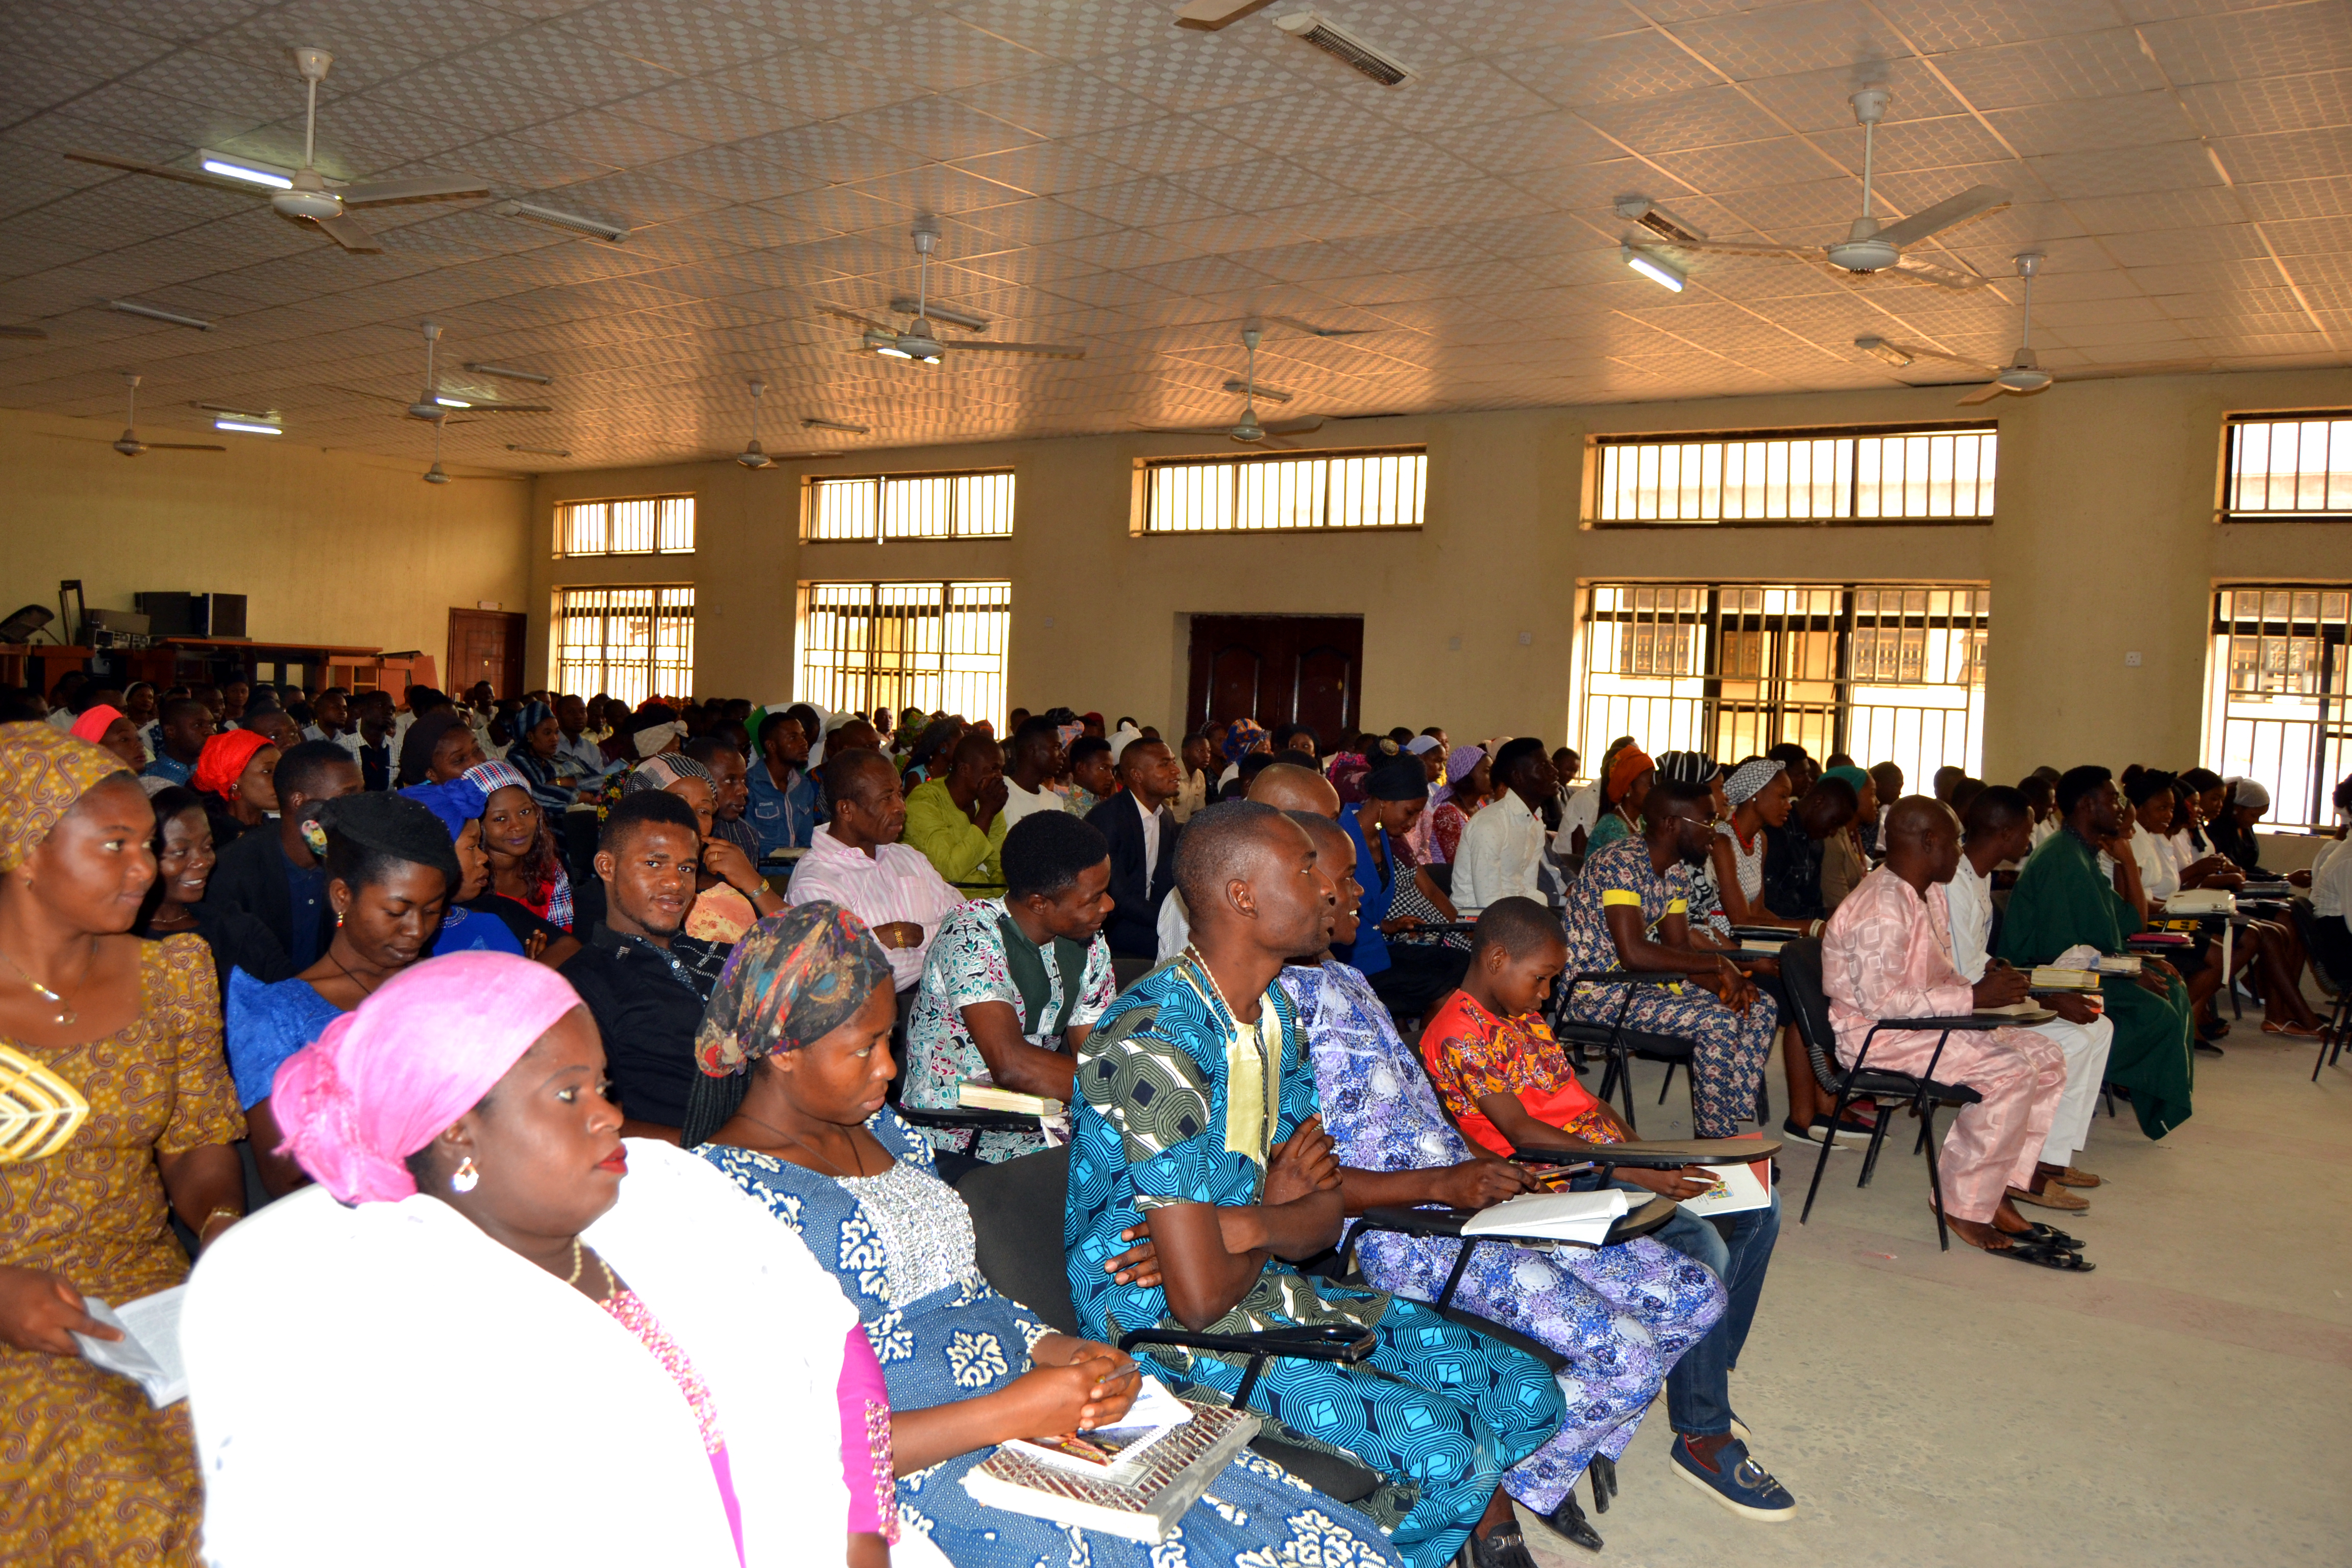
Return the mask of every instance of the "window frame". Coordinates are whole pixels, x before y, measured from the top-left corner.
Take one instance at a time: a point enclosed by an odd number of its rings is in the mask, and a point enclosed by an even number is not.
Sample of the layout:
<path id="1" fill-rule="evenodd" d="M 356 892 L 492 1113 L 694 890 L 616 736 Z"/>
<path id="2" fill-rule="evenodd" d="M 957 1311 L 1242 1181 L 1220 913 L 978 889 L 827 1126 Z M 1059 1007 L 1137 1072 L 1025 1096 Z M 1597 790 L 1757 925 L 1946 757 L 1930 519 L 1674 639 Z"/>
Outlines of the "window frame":
<path id="1" fill-rule="evenodd" d="M 1136 459 L 1132 536 L 1156 539 L 1255 537 L 1268 535 L 1329 537 L 1383 536 L 1420 531 L 1427 528 L 1428 447 L 1425 443 L 1360 447 L 1191 455 Z M 1343 461 L 1408 457 L 1420 460 L 1418 491 L 1412 522 L 1343 524 L 1251 528 L 1234 526 L 1200 529 L 1157 529 L 1151 526 L 1155 475 L 1165 471 L 1232 466 L 1237 468 L 1279 464 L 1320 461 L 1334 465 Z M 1326 468 L 1323 512 L 1328 517 L 1332 470 Z"/>
<path id="2" fill-rule="evenodd" d="M 1948 527 L 1986 527 L 1997 521 L 1999 420 L 1975 419 L 1818 426 L 1678 432 L 1594 432 L 1587 435 L 1580 524 L 1589 531 Z M 1603 519 L 1604 451 L 1612 447 L 1721 445 L 1779 441 L 1858 441 L 1868 438 L 1976 435 L 1990 435 L 1993 438 L 1995 511 L 1963 516 L 1864 517 L 1853 514 L 1822 518 Z M 1857 506 L 1861 467 L 1857 455 L 1851 466 L 1846 496 L 1850 509 Z"/>
<path id="3" fill-rule="evenodd" d="M 565 693 L 570 688 L 564 670 L 587 661 L 567 659 L 567 629 L 573 620 L 593 615 L 604 623 L 597 663 L 600 673 L 594 690 L 571 692 L 584 699 L 600 693 L 618 697 L 625 694 L 613 690 L 612 674 L 616 668 L 627 668 L 625 661 L 615 661 L 610 623 L 616 615 L 628 615 L 639 607 L 612 605 L 609 595 L 651 593 L 654 600 L 642 610 L 651 620 L 642 671 L 645 691 L 627 698 L 633 707 L 655 695 L 690 700 L 695 676 L 696 584 L 690 583 L 561 584 L 551 591 L 550 689 Z M 685 626 L 683 660 L 667 661 L 681 665 L 686 690 L 667 694 L 658 690 L 666 661 L 661 658 L 663 621 Z M 572 606 L 566 600 L 572 595 L 607 595 L 600 607 Z M 684 595 L 684 604 L 665 603 L 665 595 Z"/>
<path id="4" fill-rule="evenodd" d="M 568 499 L 555 502 L 552 510 L 553 558 L 560 560 L 635 559 L 694 555 L 698 541 L 697 491 L 677 491 Z M 688 504 L 687 524 L 690 542 L 684 549 L 663 549 L 661 542 L 661 522 L 656 512 L 653 548 L 644 551 L 622 551 L 610 548 L 611 528 L 610 508 L 618 504 L 639 502 L 682 501 Z M 604 527 L 607 548 L 594 551 L 574 552 L 567 548 L 570 531 L 566 513 L 572 508 L 600 505 L 607 509 Z"/>
<path id="5" fill-rule="evenodd" d="M 1018 495 L 1018 468 L 1014 464 L 977 468 L 857 474 L 803 474 L 800 542 L 814 545 L 931 544 L 1008 540 L 1013 537 L 1017 524 Z M 1000 477 L 1011 481 L 1005 526 L 999 531 L 968 532 L 956 529 L 943 534 L 890 534 L 886 531 L 886 486 L 896 481 L 994 478 Z M 822 486 L 868 483 L 877 486 L 874 503 L 875 531 L 871 534 L 848 537 L 823 537 L 814 531 Z M 955 489 L 950 488 L 952 507 Z"/>
<path id="6" fill-rule="evenodd" d="M 2311 409 L 2272 412 L 2252 411 L 2226 415 L 2222 426 L 2220 491 L 2217 508 L 2218 522 L 2249 524 L 2352 522 L 2352 500 L 2341 510 L 2242 510 L 2234 506 L 2239 485 L 2237 469 L 2241 443 L 2238 432 L 2246 426 L 2298 423 L 2325 423 L 2352 426 L 2352 407 L 2334 409 Z M 2347 432 L 2347 450 L 2352 450 L 2352 432 Z"/>
<path id="7" fill-rule="evenodd" d="M 2205 765 L 2224 777 L 2242 774 L 2263 781 L 2272 793 L 2272 805 L 2260 826 L 2273 832 L 2322 832 L 2333 824 L 2333 786 L 2352 766 L 2352 579 L 2329 582 L 2227 581 L 2214 584 L 2210 607 L 2206 689 L 2200 752 Z M 2318 657 L 2305 667 L 2316 688 L 2307 695 L 2316 711 L 2309 719 L 2231 712 L 2232 700 L 2291 701 L 2299 695 L 2284 687 L 2233 688 L 2234 641 L 2247 636 L 2259 642 L 2308 642 Z M 2283 770 L 2290 730 L 2303 731 L 2304 766 L 2292 779 Z M 2262 764 L 2263 726 L 2282 726 L 2275 765 Z M 2252 726 L 2242 761 L 2230 757 L 2232 725 Z M 2223 595 L 2256 595 L 2260 608 L 2247 616 L 2234 598 L 2225 616 Z M 2287 595 L 2284 617 L 2273 620 L 2266 600 L 2271 594 Z M 2316 596 L 2310 616 L 2297 616 L 2296 595 Z M 2335 617 L 2328 614 L 2331 596 L 2341 601 Z M 2279 672 L 2283 681 L 2295 679 L 2293 668 Z"/>
<path id="8" fill-rule="evenodd" d="M 908 705 L 905 683 L 923 679 L 937 680 L 939 703 L 923 707 L 946 706 L 950 684 L 960 678 L 994 682 L 992 710 L 963 713 L 968 720 L 990 719 L 1002 737 L 1005 731 L 1013 634 L 1013 581 L 1008 577 L 940 578 L 859 577 L 803 578 L 796 585 L 793 633 L 793 700 L 822 704 L 842 715 L 888 705 L 894 712 Z M 810 616 L 813 609 L 829 609 L 837 614 L 849 606 L 818 606 L 811 603 L 816 590 L 865 587 L 874 595 L 866 605 L 863 659 L 856 668 L 843 662 L 821 667 L 811 663 Z M 910 647 L 900 638 L 899 665 L 894 669 L 877 664 L 875 627 L 884 621 L 883 590 L 935 587 L 940 591 L 938 647 L 930 650 Z M 992 614 L 1001 617 L 1001 635 L 993 653 L 995 671 L 950 670 L 946 663 L 959 651 L 952 647 L 949 620 L 959 590 L 997 590 L 994 607 L 967 608 L 965 614 Z M 818 674 L 864 682 L 863 705 L 826 700 L 841 693 L 816 694 Z M 882 680 L 898 681 L 898 700 L 877 700 L 876 687 Z M 908 660 L 929 656 L 933 668 L 914 668 Z M 824 651 L 845 655 L 862 650 L 844 647 Z M 903 623 L 919 617 L 901 616 L 895 618 Z"/>

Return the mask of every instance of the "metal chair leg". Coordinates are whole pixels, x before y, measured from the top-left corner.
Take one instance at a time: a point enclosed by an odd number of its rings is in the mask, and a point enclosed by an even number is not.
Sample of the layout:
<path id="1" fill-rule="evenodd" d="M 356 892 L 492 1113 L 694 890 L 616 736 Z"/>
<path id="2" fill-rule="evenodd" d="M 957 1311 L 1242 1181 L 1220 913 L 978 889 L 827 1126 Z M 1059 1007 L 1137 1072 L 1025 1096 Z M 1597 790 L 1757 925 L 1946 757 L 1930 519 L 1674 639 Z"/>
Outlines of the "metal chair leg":
<path id="1" fill-rule="evenodd" d="M 1874 1100 L 1877 1114 L 1874 1120 L 1873 1133 L 1865 1152 L 1865 1156 L 1857 1183 L 1857 1188 L 1866 1187 L 1874 1178 L 1875 1167 L 1887 1130 L 1890 1118 L 1889 1109 L 1884 1102 Z"/>
<path id="2" fill-rule="evenodd" d="M 1677 1064 L 1669 1059 L 1664 1065 L 1664 1072 L 1658 1101 L 1661 1106 L 1665 1102 Z"/>
<path id="3" fill-rule="evenodd" d="M 1930 1174 L 1931 1193 L 1936 1215 L 1940 1251 L 1949 1251 L 1948 1231 L 1942 1205 L 1939 1166 L 1934 1140 L 1930 1138 L 1923 1144 Z M 1933 1100 L 1922 1095 L 1918 1104 L 1924 1127 L 1932 1131 L 1935 1107 Z"/>
<path id="4" fill-rule="evenodd" d="M 1822 1140 L 1801 1217 L 1801 1225 L 1808 1222 L 1825 1170 L 1827 1155 L 1834 1141 L 1834 1128 L 1843 1118 L 1850 1102 L 1846 1092 L 1841 1088 L 1835 1100 L 1831 1128 Z"/>
<path id="5" fill-rule="evenodd" d="M 2100 1092 L 2106 1113 L 2112 1119 L 2116 1117 L 2116 1104 L 2113 1094 L 2111 1082 L 2103 1077 Z"/>

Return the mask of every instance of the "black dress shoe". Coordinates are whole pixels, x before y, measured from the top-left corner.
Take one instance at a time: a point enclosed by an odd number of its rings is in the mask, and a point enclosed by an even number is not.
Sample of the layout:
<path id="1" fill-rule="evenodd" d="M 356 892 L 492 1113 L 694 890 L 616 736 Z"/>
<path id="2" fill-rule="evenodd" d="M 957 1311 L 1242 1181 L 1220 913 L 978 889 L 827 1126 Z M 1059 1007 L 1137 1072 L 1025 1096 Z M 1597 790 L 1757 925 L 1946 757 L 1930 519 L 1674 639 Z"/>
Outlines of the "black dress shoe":
<path id="1" fill-rule="evenodd" d="M 1538 1568 L 1518 1525 L 1513 1522 L 1495 1526 L 1482 1535 L 1474 1529 L 1468 1542 L 1475 1568 Z"/>
<path id="2" fill-rule="evenodd" d="M 1554 1511 L 1546 1517 L 1546 1522 L 1551 1530 L 1580 1547 L 1596 1552 L 1602 1549 L 1603 1542 L 1579 1504 L 1572 1489 Z"/>

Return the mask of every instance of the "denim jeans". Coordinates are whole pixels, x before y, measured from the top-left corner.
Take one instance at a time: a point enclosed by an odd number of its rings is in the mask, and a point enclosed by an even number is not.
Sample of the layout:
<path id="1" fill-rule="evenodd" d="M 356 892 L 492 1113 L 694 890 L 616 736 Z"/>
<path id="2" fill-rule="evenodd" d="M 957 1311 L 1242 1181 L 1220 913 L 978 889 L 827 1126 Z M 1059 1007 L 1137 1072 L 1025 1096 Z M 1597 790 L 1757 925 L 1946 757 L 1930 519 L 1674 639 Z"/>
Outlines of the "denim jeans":
<path id="1" fill-rule="evenodd" d="M 1652 1238 L 1710 1268 L 1725 1286 L 1728 1300 L 1724 1315 L 1706 1336 L 1685 1352 L 1668 1374 L 1666 1385 L 1670 1426 L 1676 1433 L 1695 1436 L 1720 1436 L 1730 1431 L 1727 1373 L 1735 1366 L 1752 1323 L 1780 1228 L 1780 1206 L 1777 1186 L 1769 1207 L 1725 1216 L 1730 1234 L 1727 1242 L 1713 1221 L 1681 1211 Z M 1647 1196 L 1655 1195 L 1620 1179 L 1612 1184 Z"/>

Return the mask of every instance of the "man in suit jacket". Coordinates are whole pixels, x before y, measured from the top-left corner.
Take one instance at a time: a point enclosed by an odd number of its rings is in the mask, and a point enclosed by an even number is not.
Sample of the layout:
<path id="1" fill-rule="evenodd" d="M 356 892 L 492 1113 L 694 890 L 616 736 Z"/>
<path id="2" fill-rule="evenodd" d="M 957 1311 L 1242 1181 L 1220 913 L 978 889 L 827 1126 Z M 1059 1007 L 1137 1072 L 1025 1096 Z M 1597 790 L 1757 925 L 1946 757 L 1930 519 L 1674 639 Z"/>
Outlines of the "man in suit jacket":
<path id="1" fill-rule="evenodd" d="M 1114 911 L 1103 932 L 1114 956 L 1151 959 L 1157 955 L 1157 915 L 1173 883 L 1176 846 L 1181 828 L 1169 805 L 1181 786 L 1180 768 L 1168 745 L 1157 739 L 1130 740 L 1117 758 L 1116 770 L 1124 789 L 1094 806 L 1086 820 L 1102 833 L 1109 845 Z"/>

